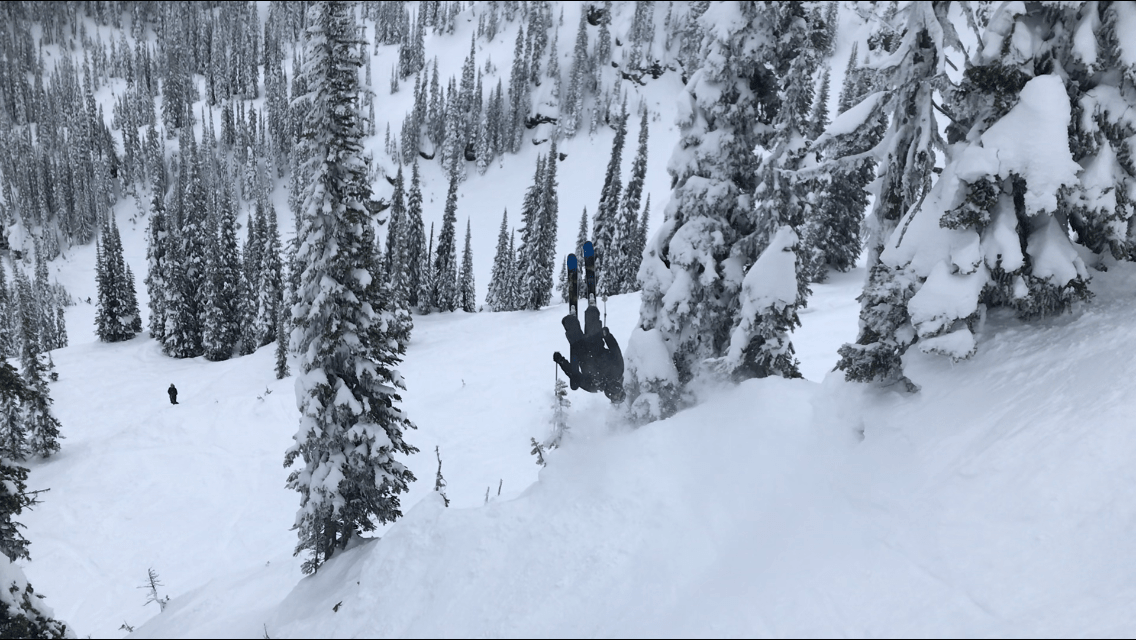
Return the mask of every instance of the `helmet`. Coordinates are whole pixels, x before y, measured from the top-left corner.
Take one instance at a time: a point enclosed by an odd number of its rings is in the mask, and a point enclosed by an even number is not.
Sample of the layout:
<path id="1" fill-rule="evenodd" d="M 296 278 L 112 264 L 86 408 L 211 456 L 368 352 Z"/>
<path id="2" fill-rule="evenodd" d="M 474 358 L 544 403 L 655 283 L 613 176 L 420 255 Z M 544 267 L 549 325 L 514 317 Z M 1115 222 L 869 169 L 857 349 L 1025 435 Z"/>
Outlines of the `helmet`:
<path id="1" fill-rule="evenodd" d="M 626 394 L 620 381 L 615 381 L 610 383 L 605 387 L 604 392 L 606 396 L 613 404 L 618 404 L 622 403 L 626 396 Z"/>

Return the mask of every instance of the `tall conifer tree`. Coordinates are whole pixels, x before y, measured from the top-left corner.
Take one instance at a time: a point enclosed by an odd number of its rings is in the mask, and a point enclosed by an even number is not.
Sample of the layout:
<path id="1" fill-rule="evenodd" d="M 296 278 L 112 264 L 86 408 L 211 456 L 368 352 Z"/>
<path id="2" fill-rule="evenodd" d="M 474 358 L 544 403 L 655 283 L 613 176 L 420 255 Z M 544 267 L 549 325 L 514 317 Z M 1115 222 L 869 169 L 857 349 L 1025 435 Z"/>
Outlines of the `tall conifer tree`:
<path id="1" fill-rule="evenodd" d="M 476 300 L 476 291 L 473 270 L 473 260 L 471 244 L 471 231 L 470 222 L 467 217 L 467 229 L 463 251 L 461 270 L 459 281 L 459 306 L 463 311 L 472 313 L 477 311 Z"/>
<path id="2" fill-rule="evenodd" d="M 403 346 L 385 335 L 387 324 L 396 320 L 376 276 L 373 258 L 375 240 L 366 204 L 371 196 L 360 140 L 363 136 L 357 105 L 361 42 L 349 2 L 315 2 L 309 10 L 305 43 L 306 115 L 302 128 L 311 179 L 304 194 L 297 261 L 304 265 L 292 341 L 301 359 L 296 395 L 302 417 L 299 430 L 284 459 L 287 466 L 302 458 L 302 466 L 289 473 L 288 486 L 302 495 L 295 525 L 299 538 L 295 553 L 310 552 L 303 571 L 312 572 L 359 534 L 401 517 L 400 496 L 415 477 L 397 458 L 417 451 L 403 440 L 403 431 L 414 427 L 397 405 L 401 400 L 395 390 L 404 386 L 394 367 L 402 357 Z"/>
<path id="3" fill-rule="evenodd" d="M 618 289 L 613 289 L 613 284 L 618 285 L 619 275 L 608 272 L 611 265 L 618 268 L 617 264 L 609 265 L 608 256 L 612 256 L 611 263 L 617 263 L 618 251 L 613 245 L 619 220 L 619 204 L 622 191 L 622 181 L 620 175 L 623 149 L 625 142 L 627 116 L 625 100 L 616 124 L 616 132 L 593 224 L 593 243 L 596 255 L 597 279 L 598 290 L 604 295 L 619 293 Z"/>
<path id="4" fill-rule="evenodd" d="M 510 287 L 508 280 L 510 276 L 513 259 L 509 239 L 507 210 L 505 210 L 500 227 L 498 239 L 485 303 L 489 310 L 495 312 L 512 310 L 507 298 Z"/>

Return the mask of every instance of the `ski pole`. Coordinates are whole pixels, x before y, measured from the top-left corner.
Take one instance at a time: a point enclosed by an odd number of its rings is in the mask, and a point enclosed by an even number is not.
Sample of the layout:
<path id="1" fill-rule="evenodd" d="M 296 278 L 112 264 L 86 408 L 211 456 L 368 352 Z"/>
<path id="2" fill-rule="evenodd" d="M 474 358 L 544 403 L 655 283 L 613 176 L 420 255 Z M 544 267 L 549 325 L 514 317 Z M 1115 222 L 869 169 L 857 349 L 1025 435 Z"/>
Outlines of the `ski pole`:
<path id="1" fill-rule="evenodd" d="M 602 298 L 604 305 L 604 317 L 603 326 L 607 327 L 606 326 L 606 307 L 607 295 L 604 295 Z"/>

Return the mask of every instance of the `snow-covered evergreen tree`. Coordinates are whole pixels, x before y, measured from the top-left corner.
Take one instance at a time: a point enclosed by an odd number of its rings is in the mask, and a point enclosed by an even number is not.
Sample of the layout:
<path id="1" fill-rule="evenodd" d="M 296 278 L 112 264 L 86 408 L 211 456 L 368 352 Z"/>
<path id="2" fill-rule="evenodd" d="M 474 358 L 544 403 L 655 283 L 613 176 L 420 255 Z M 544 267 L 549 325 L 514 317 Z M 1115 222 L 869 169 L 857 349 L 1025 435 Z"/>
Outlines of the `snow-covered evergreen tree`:
<path id="1" fill-rule="evenodd" d="M 516 237 L 515 230 L 511 230 L 510 234 L 509 253 L 510 258 L 508 266 L 508 271 L 505 278 L 506 288 L 503 294 L 503 298 L 506 302 L 506 308 L 510 310 L 516 310 L 520 308 L 521 290 L 521 285 L 518 267 L 520 263 L 520 257 L 518 248 L 516 246 Z"/>
<path id="2" fill-rule="evenodd" d="M 778 45 L 775 53 L 766 51 L 766 67 L 777 87 L 778 105 L 764 111 L 760 124 L 767 126 L 769 132 L 759 134 L 757 152 L 761 157 L 755 191 L 752 228 L 731 248 L 734 256 L 751 265 L 738 294 L 738 308 L 725 355 L 717 362 L 725 372 L 736 378 L 765 377 L 771 375 L 801 377 L 788 335 L 799 323 L 796 310 L 804 306 L 810 291 L 805 259 L 809 248 L 800 246 L 798 230 L 814 215 L 818 182 L 796 174 L 805 160 L 810 132 L 810 111 L 813 105 L 813 86 L 811 80 L 828 45 L 816 44 L 818 12 L 804 3 L 786 3 L 769 7 L 765 18 L 771 21 Z M 796 287 L 797 296 L 789 301 L 786 292 Z M 788 260 L 795 262 L 791 269 L 782 264 Z M 775 278 L 787 278 L 784 282 L 770 281 Z"/>
<path id="3" fill-rule="evenodd" d="M 21 346 L 20 359 L 26 391 L 23 400 L 20 431 L 26 438 L 27 454 L 47 458 L 60 449 L 58 440 L 62 438 L 59 432 L 60 423 L 50 410 L 52 402 L 45 377 L 45 368 L 41 359 L 41 345 L 38 337 L 38 311 L 41 304 L 36 299 L 32 284 L 23 273 L 17 271 L 16 287 L 19 303 L 19 324 L 21 336 Z M 16 444 L 19 440 L 18 435 L 12 442 Z"/>
<path id="4" fill-rule="evenodd" d="M 420 295 L 425 268 L 429 260 L 429 254 L 427 250 L 422 208 L 423 204 L 418 164 L 416 159 L 412 167 L 411 187 L 408 193 L 404 245 L 401 260 L 405 273 L 405 300 L 409 308 L 416 309 L 424 302 Z"/>
<path id="5" fill-rule="evenodd" d="M 882 260 L 882 256 L 901 220 L 919 207 L 930 190 L 937 151 L 945 147 L 934 111 L 933 96 L 936 91 L 950 92 L 945 71 L 947 46 L 963 49 L 947 16 L 947 4 L 915 3 L 904 5 L 894 16 L 898 29 L 885 22 L 881 29 L 903 34 L 889 47 L 884 44 L 876 68 L 875 86 L 879 88 L 833 122 L 863 135 L 859 129 L 879 127 L 878 114 L 889 116 L 889 126 L 884 134 L 885 148 L 872 151 L 880 158 L 878 194 L 870 216 L 866 219 L 868 279 L 861 297 L 860 330 L 856 343 L 841 346 L 838 366 L 849 380 L 887 384 L 902 383 L 907 390 L 918 389 L 903 373 L 901 357 L 916 338 L 907 304 L 916 291 L 917 276 Z"/>
<path id="6" fill-rule="evenodd" d="M 754 3 L 712 3 L 691 20 L 706 33 L 698 55 L 703 65 L 690 77 L 679 100 L 680 141 L 668 165 L 675 185 L 661 227 L 647 246 L 639 273 L 643 288 L 639 322 L 625 350 L 626 365 L 625 384 L 633 420 L 647 421 L 671 414 L 690 400 L 684 387 L 705 367 L 705 360 L 725 356 L 740 304 L 738 298 L 752 253 L 734 252 L 734 244 L 753 231 L 751 198 L 756 187 L 758 124 L 769 121 L 778 104 L 776 77 L 765 62 L 776 42 L 770 7 Z"/>
<path id="7" fill-rule="evenodd" d="M 178 183 L 165 207 L 173 230 L 172 241 L 167 249 L 168 280 L 169 284 L 165 298 L 167 309 L 164 348 L 166 354 L 179 358 L 195 357 L 202 354 L 201 336 L 204 306 L 203 302 L 204 264 L 209 245 L 210 232 L 207 222 L 207 194 L 203 180 L 202 159 L 197 150 L 192 130 L 186 130 L 179 139 L 180 155 Z"/>
<path id="8" fill-rule="evenodd" d="M 573 61 L 569 72 L 568 85 L 561 111 L 562 129 L 565 135 L 569 137 L 574 137 L 579 127 L 582 115 L 582 108 L 586 85 L 586 78 L 590 77 L 591 73 L 590 61 L 588 56 L 587 11 L 581 11 L 573 53 Z"/>
<path id="9" fill-rule="evenodd" d="M 628 262 L 626 266 L 626 271 L 631 277 L 625 283 L 629 291 L 638 291 L 640 287 L 639 272 L 643 259 L 643 254 L 647 243 L 650 215 L 650 194 L 648 194 L 638 221 L 637 228 L 628 252 Z"/>
<path id="10" fill-rule="evenodd" d="M 258 200 L 254 211 L 250 212 L 247 221 L 247 231 L 242 258 L 240 298 L 241 331 L 240 338 L 240 354 L 245 355 L 253 353 L 260 345 L 260 333 L 257 329 L 257 320 L 260 304 L 260 285 L 262 274 L 264 240 L 262 236 L 266 227 L 263 203 Z"/>
<path id="11" fill-rule="evenodd" d="M 605 268 L 611 280 L 608 285 L 609 294 L 626 293 L 637 290 L 636 279 L 637 270 L 641 260 L 642 245 L 637 242 L 640 213 L 640 206 L 647 166 L 648 114 L 645 108 L 641 115 L 637 152 L 633 162 L 629 179 L 620 202 L 614 228 L 609 265 Z M 634 251 L 639 251 L 640 255 L 636 257 Z"/>
<path id="12" fill-rule="evenodd" d="M 304 264 L 292 338 L 301 366 L 296 392 L 302 418 L 294 445 L 288 449 L 284 463 L 289 466 L 302 457 L 303 465 L 289 474 L 288 486 L 302 495 L 295 526 L 300 539 L 295 552 L 310 552 L 303 571 L 311 573 L 356 536 L 401 516 L 399 497 L 415 477 L 396 457 L 417 451 L 403 440 L 403 432 L 414 426 L 397 406 L 402 379 L 393 368 L 400 361 L 404 347 L 386 336 L 387 326 L 395 319 L 374 273 L 374 237 L 366 204 L 371 194 L 360 142 L 362 135 L 357 106 L 361 42 L 349 2 L 315 2 L 309 10 L 305 46 L 306 109 L 302 138 L 312 180 L 305 190 L 301 222 L 298 262 Z"/>
<path id="13" fill-rule="evenodd" d="M 276 324 L 279 316 L 278 308 L 283 304 L 284 287 L 281 254 L 282 249 L 276 212 L 269 202 L 266 206 L 266 214 L 260 236 L 261 244 L 258 295 L 257 299 L 256 330 L 259 336 L 259 347 L 275 341 L 277 334 Z"/>
<path id="14" fill-rule="evenodd" d="M 205 320 L 202 333 L 202 345 L 206 359 L 214 361 L 226 360 L 233 356 L 240 340 L 242 323 L 240 293 L 241 264 L 236 236 L 236 213 L 230 190 L 226 185 L 220 195 L 218 228 L 213 250 L 209 253 L 204 285 L 206 296 Z"/>
<path id="15" fill-rule="evenodd" d="M 824 158 L 838 158 L 839 164 L 828 169 L 828 178 L 822 181 L 813 215 L 807 222 L 805 245 L 810 249 L 808 269 L 811 282 L 823 282 L 829 269 L 844 272 L 852 268 L 862 252 L 861 228 L 869 200 L 867 186 L 875 177 L 876 160 L 872 157 L 863 155 L 879 143 L 887 125 L 887 117 L 882 113 L 876 113 L 872 118 L 873 126 L 859 126 L 855 135 L 843 136 L 820 155 Z M 865 97 L 870 90 L 864 79 L 865 73 L 857 67 L 856 48 L 854 44 L 838 103 L 842 114 Z M 813 129 L 822 132 L 828 123 L 822 124 L 821 101 L 819 97 L 813 119 Z"/>
<path id="16" fill-rule="evenodd" d="M 278 316 L 276 324 L 275 374 L 277 379 L 282 379 L 290 375 L 290 370 L 288 364 L 288 330 L 290 326 L 290 315 L 286 307 L 282 304 L 278 309 Z"/>
<path id="17" fill-rule="evenodd" d="M 387 224 L 387 232 L 384 271 L 395 295 L 405 304 L 407 299 L 407 276 L 404 261 L 406 234 L 406 216 L 405 187 L 401 163 L 396 174 Z"/>
<path id="18" fill-rule="evenodd" d="M 37 503 L 34 493 L 28 491 L 26 483 L 28 470 L 0 457 L 0 552 L 4 556 L 0 561 L 0 638 L 42 638 L 59 639 L 76 637 L 66 624 L 54 618 L 53 613 L 43 602 L 41 594 L 37 594 L 16 561 L 30 559 L 29 542 L 20 531 L 24 526 L 14 518 Z M 0 406 L 18 401 L 17 396 L 23 392 L 21 381 L 13 368 L 5 362 L 0 362 Z"/>
<path id="19" fill-rule="evenodd" d="M 903 221 L 888 238 L 877 259 L 896 279 L 904 278 L 909 297 L 884 299 L 880 304 L 903 305 L 904 321 L 896 323 L 892 335 L 881 333 L 876 342 L 894 341 L 958 360 L 972 356 L 977 348 L 975 332 L 989 308 L 1008 307 L 1025 320 L 1062 313 L 1089 296 L 1089 270 L 1070 233 L 1070 224 L 1090 251 L 1110 250 L 1124 258 L 1129 211 L 1110 195 L 1105 214 L 1112 222 L 1078 214 L 1075 202 L 1131 183 L 1131 174 L 1114 158 L 1108 136 L 1080 135 L 1085 126 L 1084 112 L 1094 114 L 1108 130 L 1111 109 L 1125 105 L 1122 96 L 1092 81 L 1086 93 L 1077 78 L 1087 79 L 1092 70 L 1081 65 L 1095 57 L 1093 30 L 1108 23 L 1108 17 L 1075 7 L 1005 6 L 994 9 L 980 46 L 941 111 L 951 115 L 944 164 L 939 180 L 905 211 Z M 1100 96 L 1116 101 L 1100 110 Z M 1131 143 L 1119 139 L 1126 156 Z M 893 364 L 902 376 L 901 362 Z M 962 45 L 944 38 L 944 44 Z"/>
<path id="20" fill-rule="evenodd" d="M 443 217 L 442 227 L 439 233 L 433 264 L 432 306 L 444 311 L 453 311 L 459 306 L 459 294 L 457 278 L 456 229 L 457 190 L 458 182 L 455 176 L 451 175 Z"/>
<path id="21" fill-rule="evenodd" d="M 433 223 L 431 223 L 429 238 L 421 264 L 421 273 L 419 287 L 417 311 L 425 315 L 437 310 L 433 303 L 436 294 L 434 286 L 434 264 L 431 258 L 434 253 L 434 242 L 435 236 Z"/>
<path id="22" fill-rule="evenodd" d="M 525 121 L 529 114 L 529 83 L 526 60 L 524 54 L 525 31 L 522 25 L 518 30 L 514 53 L 514 60 L 510 76 L 509 87 L 509 101 L 508 130 L 504 149 L 514 153 L 519 151 L 525 129 Z"/>
<path id="23" fill-rule="evenodd" d="M 530 277 L 530 306 L 537 309 L 550 304 L 553 286 L 553 276 L 556 260 L 556 241 L 558 230 L 559 202 L 557 172 L 558 155 L 557 142 L 553 137 L 540 191 L 538 224 L 539 232 L 535 249 L 537 260 L 533 262 L 537 270 Z"/>
<path id="24" fill-rule="evenodd" d="M 476 290 L 473 269 L 473 260 L 471 244 L 471 231 L 470 222 L 467 217 L 467 231 L 463 250 L 460 279 L 458 284 L 459 290 L 459 306 L 464 312 L 473 313 L 477 311 L 476 300 Z"/>
<path id="25" fill-rule="evenodd" d="M 622 191 L 621 167 L 623 147 L 625 143 L 627 115 L 625 100 L 616 124 L 616 132 L 593 224 L 593 242 L 596 258 L 597 280 L 597 290 L 603 295 L 613 295 L 618 293 L 618 260 L 619 250 L 613 245 L 617 234 L 616 230 L 619 223 L 619 204 Z M 610 266 L 616 267 L 614 273 L 608 273 Z M 613 256 L 611 260 L 615 265 L 609 265 L 608 256 Z"/>
<path id="26" fill-rule="evenodd" d="M 96 332 L 100 340 L 106 342 L 116 342 L 130 339 L 141 330 L 141 321 L 133 288 L 132 275 L 127 268 L 123 257 L 121 240 L 114 218 L 110 217 L 102 232 L 103 241 L 96 249 L 96 275 L 98 303 L 96 317 Z"/>
<path id="27" fill-rule="evenodd" d="M 1078 184 L 1059 195 L 1057 216 L 1066 218 L 1079 243 L 1098 255 L 1093 260 L 1098 263 L 1106 251 L 1117 259 L 1136 259 L 1136 231 L 1133 214 L 1133 203 L 1136 192 L 1136 166 L 1132 161 L 1136 146 L 1136 124 L 1129 116 L 1136 107 L 1136 67 L 1136 44 L 1128 36 L 1132 27 L 1131 7 L 1124 3 L 1099 3 L 1051 7 L 1043 16 L 1054 28 L 1054 37 L 1041 44 L 1034 57 L 1044 61 L 1047 53 L 1057 60 L 1060 70 L 1068 74 L 1065 84 L 1072 106 L 1069 143 L 1074 160 L 1083 167 Z M 1020 55 L 1011 57 L 1004 64 L 1025 66 Z M 1036 13 L 1036 7 L 1031 11 L 1016 20 L 1021 21 Z"/>
<path id="28" fill-rule="evenodd" d="M 0 260 L 0 359 L 15 355 L 16 345 L 15 332 L 12 326 L 13 320 L 16 316 L 15 309 L 15 302 L 9 291 L 3 260 Z"/>
<path id="29" fill-rule="evenodd" d="M 542 257 L 539 253 L 541 244 L 541 193 L 545 180 L 546 161 L 544 155 L 538 155 L 533 182 L 526 191 L 522 205 L 522 216 L 521 245 L 517 249 L 516 268 L 517 288 L 516 309 L 539 310 L 541 294 L 541 263 Z"/>
<path id="30" fill-rule="evenodd" d="M 511 272 L 511 265 L 513 257 L 510 247 L 507 210 L 505 210 L 500 227 L 485 304 L 489 310 L 495 312 L 512 310 L 511 301 L 506 298 L 509 288 L 508 278 Z"/>

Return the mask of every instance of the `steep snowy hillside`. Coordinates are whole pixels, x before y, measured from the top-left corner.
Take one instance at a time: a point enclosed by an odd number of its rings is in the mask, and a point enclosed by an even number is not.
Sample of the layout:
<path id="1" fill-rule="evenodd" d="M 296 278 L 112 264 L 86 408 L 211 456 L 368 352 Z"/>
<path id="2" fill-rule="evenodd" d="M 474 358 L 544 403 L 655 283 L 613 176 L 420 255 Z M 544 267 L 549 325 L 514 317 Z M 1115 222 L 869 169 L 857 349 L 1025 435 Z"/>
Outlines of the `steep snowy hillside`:
<path id="1" fill-rule="evenodd" d="M 1136 483 L 1129 462 L 1136 449 L 1129 418 L 1136 405 L 1118 382 L 1136 375 L 1129 322 L 1135 303 L 1130 296 L 1033 328 L 1002 317 L 989 318 L 979 356 L 956 366 L 920 355 L 909 358 L 913 378 L 924 390 L 912 396 L 845 383 L 834 374 L 823 381 L 751 380 L 671 419 L 636 430 L 603 425 L 609 414 L 600 406 L 573 407 L 573 434 L 525 492 L 444 508 L 436 497 L 422 500 L 382 536 L 334 559 L 315 576 L 303 579 L 286 597 L 271 568 L 240 574 L 182 595 L 136 634 L 141 638 L 268 634 L 273 637 L 727 635 L 762 636 L 884 636 L 1129 635 L 1136 624 L 1131 608 Z M 1136 288 L 1136 269 L 1120 264 L 1094 279 L 1101 299 Z M 465 318 L 453 317 L 430 329 L 432 338 L 491 340 Z M 554 317 L 502 318 L 498 325 L 516 335 Z M 506 396 L 518 380 L 502 376 L 484 383 Z M 446 460 L 451 488 L 466 482 Z M 481 423 L 484 433 L 512 429 Z"/>

